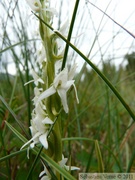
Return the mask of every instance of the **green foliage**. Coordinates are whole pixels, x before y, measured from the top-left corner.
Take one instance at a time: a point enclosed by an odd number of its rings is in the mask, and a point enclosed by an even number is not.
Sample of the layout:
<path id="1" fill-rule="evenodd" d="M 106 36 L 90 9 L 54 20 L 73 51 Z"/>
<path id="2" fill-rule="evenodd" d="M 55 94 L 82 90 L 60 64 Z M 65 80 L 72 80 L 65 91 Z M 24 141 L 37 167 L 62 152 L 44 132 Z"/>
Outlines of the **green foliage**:
<path id="1" fill-rule="evenodd" d="M 135 69 L 135 62 L 134 64 L 135 60 L 135 52 L 133 52 L 130 54 L 125 55 L 125 59 L 127 59 L 128 63 L 126 67 L 127 67 L 128 70 L 134 71 Z"/>
<path id="2" fill-rule="evenodd" d="M 63 152 L 66 157 L 70 157 L 73 166 L 80 167 L 80 172 L 107 172 L 133 172 L 135 168 L 135 161 L 134 163 L 135 151 L 134 139 L 135 133 L 135 127 L 133 123 L 134 113 L 134 94 L 135 90 L 134 75 L 134 52 L 130 54 L 124 55 L 128 63 L 127 68 L 122 67 L 117 67 L 109 60 L 103 59 L 102 66 L 100 69 L 89 60 L 77 47 L 70 43 L 68 43 L 62 35 L 63 40 L 67 43 L 66 54 L 70 45 L 74 50 L 74 52 L 71 59 L 75 57 L 75 52 L 80 55 L 85 62 L 81 70 L 77 75 L 75 81 L 78 93 L 80 103 L 77 105 L 73 91 L 71 90 L 68 95 L 70 95 L 68 101 L 70 112 L 68 115 L 62 112 L 62 122 Z M 20 151 L 20 149 L 25 141 L 30 138 L 29 127 L 31 115 L 33 92 L 33 84 L 30 84 L 24 87 L 24 83 L 31 80 L 30 72 L 31 66 L 39 70 L 39 67 L 34 67 L 36 44 L 37 39 L 32 40 L 24 27 L 20 15 L 21 28 L 16 28 L 17 23 L 13 29 L 16 29 L 16 35 L 17 43 L 13 43 L 8 34 L 7 29 L 3 26 L 4 35 L 3 46 L 4 47 L 1 51 L 1 57 L 8 52 L 14 60 L 17 71 L 16 75 L 11 75 L 7 72 L 7 68 L 3 66 L 3 72 L 0 73 L 0 146 L 0 179 L 26 179 L 29 175 L 32 180 L 38 179 L 39 173 L 43 170 L 42 167 L 41 159 L 45 161 L 47 165 L 52 166 L 64 176 L 68 179 L 74 179 L 64 170 L 63 170 L 44 153 L 44 151 L 40 152 L 41 148 L 37 146 L 33 151 L 30 151 L 30 159 L 28 159 L 26 149 Z M 78 177 L 78 172 L 73 172 L 74 177 Z M 65 53 L 65 60 L 63 65 L 64 67 L 67 56 Z M 68 65 L 72 66 L 72 62 L 68 61 Z M 16 47 L 18 48 L 20 53 L 18 55 Z M 96 148 L 94 143 L 96 139 Z"/>
<path id="3" fill-rule="evenodd" d="M 133 141 L 132 137 L 135 132 L 131 124 L 130 117 L 124 108 L 114 95 L 110 90 L 92 70 L 88 70 L 85 66 L 83 74 L 84 79 L 80 79 L 78 75 L 76 80 L 79 98 L 81 103 L 77 107 L 74 98 L 74 94 L 70 91 L 71 98 L 69 98 L 69 102 L 70 112 L 68 116 L 63 112 L 62 119 L 63 119 L 62 123 L 64 124 L 63 137 L 86 137 L 94 140 L 98 139 L 100 144 L 100 148 L 105 169 L 105 172 L 125 172 L 129 161 L 131 165 L 130 170 L 134 169 L 134 162 L 131 162 L 131 157 L 130 152 L 134 151 Z M 81 167 L 81 172 L 93 172 L 98 171 L 98 167 L 97 158 L 94 146 L 94 144 L 83 140 L 79 139 L 73 142 L 63 142 L 64 149 L 65 155 L 72 157 L 72 163 L 80 167 Z M 22 144 L 19 140 L 18 137 L 11 132 L 8 127 L 5 126 L 4 120 L 8 121 L 19 131 L 23 134 L 23 130 L 20 129 L 11 113 L 5 106 L 1 101 L 1 104 L 1 151 L 1 157 L 3 157 L 16 152 L 19 151 Z M 28 175 L 27 168 L 28 170 L 32 163 L 32 157 L 28 160 L 26 156 L 26 152 L 23 152 L 12 158 L 8 159 L 0 163 L 2 168 L 1 171 L 1 175 L 4 179 L 4 177 L 10 176 L 18 178 L 20 175 L 23 179 L 23 171 L 25 176 Z M 134 86 L 127 86 L 128 81 L 122 81 L 127 75 L 127 71 L 122 68 L 116 70 L 115 66 L 105 63 L 103 67 L 102 71 L 108 78 L 113 77 L 111 80 L 119 90 L 124 97 L 125 100 L 130 104 L 132 99 L 133 91 Z M 12 109 L 27 131 L 28 127 L 27 111 L 24 105 L 25 103 L 25 97 L 21 98 L 20 94 L 23 94 L 23 89 L 18 85 L 14 94 L 14 97 L 11 106 Z M 36 165 L 32 174 L 38 174 L 41 170 L 41 165 L 38 161 L 38 169 Z M 4 95 L 8 103 L 10 98 L 9 94 Z M 5 86 L 8 86 L 8 83 L 5 79 Z M 35 155 L 30 153 L 30 156 L 33 156 L 35 159 Z M 130 98 L 126 92 L 130 93 L 131 97 Z M 37 176 L 32 175 L 35 180 Z M 13 174 L 10 173 L 12 169 Z M 128 151 L 126 150 L 128 146 Z"/>

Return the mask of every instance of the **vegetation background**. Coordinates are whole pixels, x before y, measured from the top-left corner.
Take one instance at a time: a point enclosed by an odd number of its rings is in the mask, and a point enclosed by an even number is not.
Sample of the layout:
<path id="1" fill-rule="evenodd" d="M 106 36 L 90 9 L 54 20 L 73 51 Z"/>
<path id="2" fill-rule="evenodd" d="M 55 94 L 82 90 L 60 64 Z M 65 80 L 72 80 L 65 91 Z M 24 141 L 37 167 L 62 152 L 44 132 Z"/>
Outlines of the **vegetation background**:
<path id="1" fill-rule="evenodd" d="M 73 165 L 80 167 L 80 172 L 102 172 L 103 168 L 105 172 L 135 172 L 135 146 L 134 142 L 135 132 L 135 127 L 134 123 L 135 119 L 134 111 L 135 103 L 134 93 L 135 89 L 135 67 L 134 38 L 106 16 L 102 11 L 99 17 L 95 15 L 99 13 L 99 10 L 87 1 L 81 1 L 79 6 L 71 41 L 81 52 L 85 54 L 89 61 L 95 64 L 94 67 L 71 48 L 69 50 L 68 65 L 71 66 L 73 62 L 77 62 L 78 68 L 76 79 L 76 83 L 80 104 L 77 105 L 71 90 L 68 101 L 70 109 L 69 115 L 62 113 L 63 154 L 71 160 Z M 30 174 L 32 179 L 38 179 L 39 174 L 42 170 L 42 165 L 39 158 L 34 165 L 34 160 L 36 156 L 34 153 L 30 153 L 30 159 L 27 159 L 26 150 L 20 152 L 20 149 L 23 144 L 18 137 L 4 122 L 7 121 L 26 138 L 30 138 L 29 127 L 33 105 L 32 102 L 34 85 L 32 83 L 27 86 L 23 85 L 31 79 L 30 70 L 32 68 L 39 70 L 39 66 L 35 63 L 38 57 L 38 49 L 40 42 L 40 38 L 36 31 L 38 27 L 37 19 L 32 14 L 28 6 L 23 1 L 7 0 L 0 2 L 1 37 L 0 46 L 0 138 L 0 179 L 15 179 L 24 180 Z M 55 1 L 55 5 L 59 13 L 53 24 L 54 28 L 59 29 L 66 17 L 72 18 L 75 0 L 71 4 L 67 1 Z M 111 6 L 112 1 L 110 0 L 103 11 L 107 13 L 107 11 Z M 125 27 L 133 12 L 131 12 L 130 16 L 125 19 L 125 24 L 121 24 Z M 111 28 L 107 31 L 105 26 L 109 23 Z M 105 78 L 112 85 L 107 85 Z M 78 173 L 74 172 L 73 176 L 77 177 Z M 111 17 L 115 14 L 113 8 Z M 98 143 L 98 146 L 95 146 L 95 139 Z M 96 1 L 92 1 L 96 5 L 98 5 Z M 33 170 L 31 172 L 31 166 L 34 166 Z M 11 70 L 16 72 L 11 74 Z"/>

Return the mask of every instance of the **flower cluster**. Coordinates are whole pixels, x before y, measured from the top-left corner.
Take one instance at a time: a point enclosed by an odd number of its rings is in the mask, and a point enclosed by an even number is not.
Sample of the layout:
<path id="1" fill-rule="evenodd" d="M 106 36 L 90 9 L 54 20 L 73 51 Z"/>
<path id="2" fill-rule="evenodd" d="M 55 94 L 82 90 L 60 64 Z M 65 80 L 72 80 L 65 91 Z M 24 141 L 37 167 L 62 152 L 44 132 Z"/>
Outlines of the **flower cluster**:
<path id="1" fill-rule="evenodd" d="M 32 137 L 27 143 L 22 146 L 22 148 L 29 144 L 32 149 L 35 145 L 36 144 L 40 142 L 44 147 L 46 149 L 48 149 L 48 145 L 47 138 L 49 128 L 53 123 L 53 121 L 49 118 L 47 113 L 46 111 L 46 107 L 43 101 L 42 100 L 56 93 L 60 96 L 61 101 L 65 112 L 68 113 L 69 110 L 67 102 L 67 92 L 71 87 L 72 86 L 74 87 L 77 101 L 79 104 L 79 102 L 76 89 L 73 78 L 75 74 L 76 64 L 68 73 L 68 69 L 66 68 L 56 75 L 52 84 L 47 90 L 43 91 L 43 89 L 42 88 L 38 88 L 39 83 L 44 84 L 44 81 L 38 76 L 34 70 L 31 71 L 34 80 L 30 81 L 24 85 L 34 81 L 34 83 L 36 86 L 34 89 L 34 94 L 35 96 L 33 100 L 35 108 L 33 109 L 32 116 L 31 124 L 30 128 L 32 136 Z"/>
<path id="2" fill-rule="evenodd" d="M 34 79 L 24 84 L 26 85 L 29 83 L 34 82 L 35 86 L 34 91 L 34 96 L 33 100 L 34 108 L 32 112 L 32 116 L 30 129 L 32 137 L 29 141 L 22 146 L 22 148 L 30 144 L 30 148 L 34 148 L 36 144 L 41 144 L 46 150 L 46 154 L 51 148 L 52 152 L 51 157 L 63 168 L 67 170 L 79 169 L 75 167 L 70 167 L 66 166 L 67 159 L 62 154 L 62 143 L 60 129 L 61 131 L 61 124 L 59 120 L 55 121 L 62 106 L 66 114 L 69 112 L 69 109 L 67 101 L 67 93 L 70 88 L 73 87 L 75 92 L 77 103 L 79 103 L 77 92 L 74 78 L 77 65 L 75 63 L 70 70 L 66 67 L 60 72 L 61 66 L 63 50 L 59 52 L 59 47 L 56 35 L 53 33 L 40 21 L 40 33 L 42 41 L 43 46 L 41 51 L 37 60 L 41 69 L 42 77 L 40 77 L 32 68 L 31 73 Z M 38 12 L 40 17 L 46 22 L 51 24 L 53 15 L 56 14 L 56 10 L 50 7 L 50 0 L 27 0 L 28 3 L 33 11 Z M 49 173 L 44 164 L 44 171 L 40 173 L 40 177 L 45 173 L 47 174 L 41 179 L 51 179 Z M 51 144 L 50 148 L 48 141 L 48 137 Z"/>

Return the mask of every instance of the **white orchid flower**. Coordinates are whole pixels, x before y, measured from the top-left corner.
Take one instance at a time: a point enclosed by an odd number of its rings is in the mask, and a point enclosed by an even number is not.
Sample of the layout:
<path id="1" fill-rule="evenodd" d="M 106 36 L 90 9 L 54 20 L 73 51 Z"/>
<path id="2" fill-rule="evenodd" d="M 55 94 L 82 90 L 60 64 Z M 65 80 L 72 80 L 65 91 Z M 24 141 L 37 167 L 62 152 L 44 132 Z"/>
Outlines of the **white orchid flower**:
<path id="1" fill-rule="evenodd" d="M 65 165 L 68 159 L 66 157 L 65 159 L 63 155 L 62 154 L 62 159 L 63 160 L 59 161 L 59 165 L 63 168 L 65 168 L 67 171 L 72 170 L 80 170 L 80 168 L 73 166 L 69 166 Z"/>
<path id="2" fill-rule="evenodd" d="M 41 179 L 42 180 L 51 180 L 51 176 L 49 172 L 43 162 L 42 163 L 44 167 L 44 169 L 39 175 L 39 176 Z"/>
<path id="3" fill-rule="evenodd" d="M 51 87 L 42 93 L 41 94 L 39 97 L 38 101 L 40 101 L 56 93 L 57 92 L 61 99 L 63 107 L 66 113 L 68 113 L 69 109 L 68 110 L 67 99 L 67 92 L 73 84 L 73 86 L 75 91 L 77 102 L 79 102 L 76 89 L 74 82 L 74 80 L 72 80 L 75 74 L 75 67 L 73 67 L 73 68 L 69 73 L 67 68 L 66 68 L 59 73 L 55 78 Z"/>
<path id="4" fill-rule="evenodd" d="M 28 83 L 34 82 L 37 87 L 39 82 L 43 84 L 44 84 L 44 82 L 36 73 L 32 68 L 31 73 L 33 78 L 34 79 L 24 84 L 25 85 L 30 84 Z"/>
<path id="5" fill-rule="evenodd" d="M 33 11 L 38 12 L 41 10 L 42 6 L 40 2 L 40 0 L 26 0 L 30 7 Z"/>
<path id="6" fill-rule="evenodd" d="M 38 114 L 39 115 L 35 115 L 34 119 L 31 122 L 30 131 L 31 129 L 32 138 L 26 143 L 21 147 L 21 149 L 25 147 L 26 145 L 30 144 L 30 147 L 33 148 L 34 148 L 35 144 L 39 143 L 39 142 L 43 145 L 45 149 L 48 149 L 48 143 L 47 139 L 48 131 L 48 126 L 45 125 L 49 125 L 53 124 L 53 121 L 47 117 L 43 119 L 42 119 L 43 117 Z"/>

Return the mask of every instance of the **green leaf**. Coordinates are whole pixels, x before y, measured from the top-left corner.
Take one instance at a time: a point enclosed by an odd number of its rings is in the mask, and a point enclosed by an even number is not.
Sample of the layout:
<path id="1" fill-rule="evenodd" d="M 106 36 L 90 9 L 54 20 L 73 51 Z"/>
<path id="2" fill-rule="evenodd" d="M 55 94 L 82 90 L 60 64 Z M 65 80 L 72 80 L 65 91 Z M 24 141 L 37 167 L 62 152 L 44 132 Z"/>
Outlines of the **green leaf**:
<path id="1" fill-rule="evenodd" d="M 29 136 L 22 124 L 17 118 L 15 114 L 11 108 L 9 106 L 2 96 L 0 94 L 0 99 L 7 108 L 14 118 L 17 123 L 23 131 L 28 138 Z M 7 122 L 7 121 L 6 120 L 6 122 Z"/>
<path id="2" fill-rule="evenodd" d="M 79 5 L 80 0 L 76 0 L 76 3 L 75 4 L 73 13 L 71 21 L 69 30 L 67 40 L 67 41 L 71 42 L 70 41 L 72 34 L 75 21 L 77 12 Z M 63 70 L 65 66 L 67 58 L 68 51 L 69 47 L 69 45 L 67 42 L 66 45 L 63 58 L 62 67 L 61 69 Z"/>
<path id="3" fill-rule="evenodd" d="M 19 42 L 7 47 L 4 49 L 0 51 L 0 54 L 15 47 L 19 45 L 26 44 L 24 43 L 29 42 L 38 40 L 40 39 L 28 39 L 30 40 L 25 41 L 27 40 Z"/>
<path id="4" fill-rule="evenodd" d="M 24 143 L 28 142 L 27 141 L 27 139 L 22 135 L 10 124 L 6 121 L 5 122 L 6 124 L 15 135 Z"/>
<path id="5" fill-rule="evenodd" d="M 8 155 L 1 158 L 0 157 L 0 162 L 1 162 L 13 157 L 26 151 L 28 149 L 22 149 L 24 150 L 17 151 Z"/>
<path id="6" fill-rule="evenodd" d="M 98 171 L 101 173 L 105 172 L 104 171 L 104 166 L 101 153 L 99 145 L 97 140 L 95 140 L 95 148 L 98 161 Z"/>

